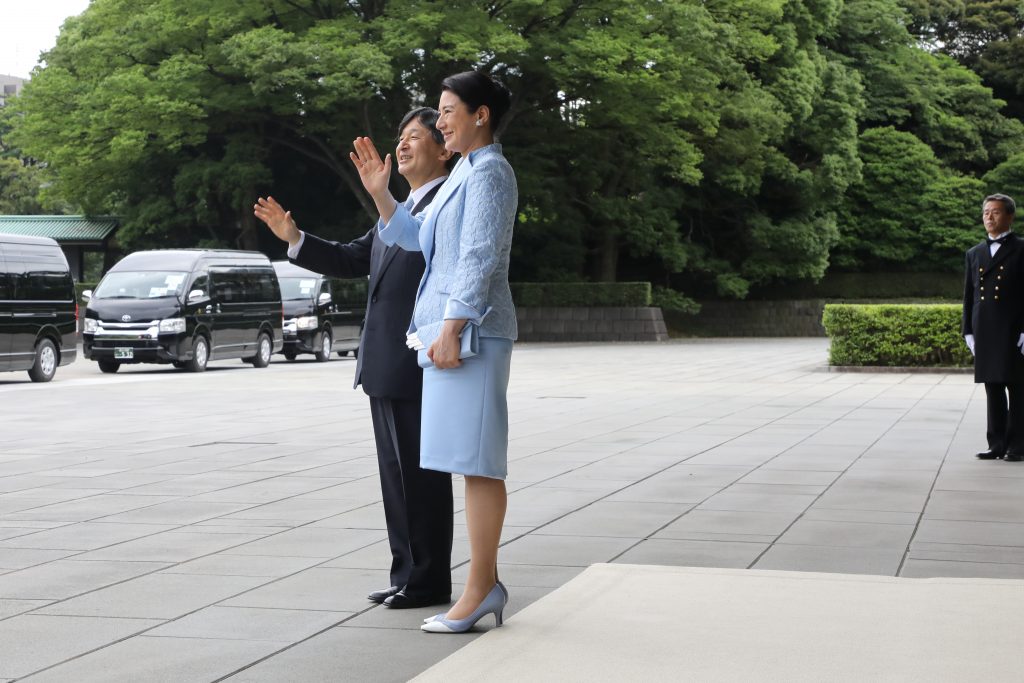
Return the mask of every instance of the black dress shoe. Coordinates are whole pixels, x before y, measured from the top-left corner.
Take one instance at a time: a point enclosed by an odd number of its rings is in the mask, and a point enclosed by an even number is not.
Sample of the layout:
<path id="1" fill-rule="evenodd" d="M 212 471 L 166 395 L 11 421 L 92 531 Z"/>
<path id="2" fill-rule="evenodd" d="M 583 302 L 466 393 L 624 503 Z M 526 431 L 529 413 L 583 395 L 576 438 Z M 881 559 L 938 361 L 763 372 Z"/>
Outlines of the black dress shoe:
<path id="1" fill-rule="evenodd" d="M 386 599 L 397 594 L 401 591 L 401 587 L 397 586 L 391 586 L 389 588 L 372 592 L 368 595 L 368 599 L 373 602 L 380 604 L 384 603 Z"/>
<path id="2" fill-rule="evenodd" d="M 1022 461 L 1022 455 L 1019 453 L 1012 453 L 1008 452 L 1003 456 L 1003 460 L 1009 462 L 1018 462 Z"/>
<path id="3" fill-rule="evenodd" d="M 385 600 L 383 604 L 388 607 L 394 609 L 409 609 L 429 606 L 446 605 L 451 603 L 451 594 L 441 594 L 418 596 L 409 596 L 403 590 Z"/>
<path id="4" fill-rule="evenodd" d="M 1003 457 L 1003 453 L 997 451 L 989 450 L 983 451 L 976 454 L 976 458 L 984 460 L 990 460 L 999 459 Z"/>

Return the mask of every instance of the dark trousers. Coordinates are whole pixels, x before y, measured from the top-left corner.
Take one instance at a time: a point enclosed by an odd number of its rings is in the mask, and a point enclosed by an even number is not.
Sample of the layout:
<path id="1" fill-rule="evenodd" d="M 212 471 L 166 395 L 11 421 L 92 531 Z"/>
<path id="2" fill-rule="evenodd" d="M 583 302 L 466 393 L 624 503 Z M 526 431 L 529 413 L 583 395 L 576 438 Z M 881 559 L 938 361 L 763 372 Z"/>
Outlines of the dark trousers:
<path id="1" fill-rule="evenodd" d="M 410 597 L 446 595 L 451 594 L 451 555 L 453 531 L 453 494 L 450 474 L 419 468 L 421 401 L 396 400 L 370 397 L 370 405 L 377 450 L 386 523 L 393 560 L 390 573 L 392 585 L 404 587 Z"/>
<path id="2" fill-rule="evenodd" d="M 984 383 L 987 399 L 987 437 L 989 448 L 996 453 L 1006 453 L 1024 454 L 1024 385 L 1013 384 Z"/>

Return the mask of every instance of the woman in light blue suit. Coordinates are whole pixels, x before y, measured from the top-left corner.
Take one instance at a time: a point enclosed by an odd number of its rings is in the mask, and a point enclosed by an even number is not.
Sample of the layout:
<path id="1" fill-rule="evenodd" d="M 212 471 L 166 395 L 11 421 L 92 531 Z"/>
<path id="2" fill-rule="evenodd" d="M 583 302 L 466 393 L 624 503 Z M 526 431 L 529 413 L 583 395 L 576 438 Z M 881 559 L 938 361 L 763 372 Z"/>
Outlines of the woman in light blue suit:
<path id="1" fill-rule="evenodd" d="M 423 631 L 447 633 L 468 631 L 483 615 L 494 614 L 498 626 L 509 594 L 497 578 L 497 554 L 507 503 L 504 481 L 507 470 L 508 420 L 506 397 L 513 340 L 517 337 L 516 318 L 508 282 L 509 257 L 518 196 L 514 173 L 494 140 L 494 131 L 511 104 L 508 91 L 481 72 L 470 71 L 443 80 L 437 127 L 444 137 L 446 149 L 462 156 L 427 211 L 415 217 L 392 197 L 388 189 L 391 166 L 390 154 L 382 161 L 369 138 L 356 139 L 351 157 L 380 213 L 379 236 L 384 242 L 424 253 L 426 268 L 420 284 L 409 335 L 411 348 L 419 348 L 420 363 L 424 368 L 421 467 L 465 475 L 466 513 L 471 555 L 468 577 L 463 594 L 447 613 L 426 620 Z"/>

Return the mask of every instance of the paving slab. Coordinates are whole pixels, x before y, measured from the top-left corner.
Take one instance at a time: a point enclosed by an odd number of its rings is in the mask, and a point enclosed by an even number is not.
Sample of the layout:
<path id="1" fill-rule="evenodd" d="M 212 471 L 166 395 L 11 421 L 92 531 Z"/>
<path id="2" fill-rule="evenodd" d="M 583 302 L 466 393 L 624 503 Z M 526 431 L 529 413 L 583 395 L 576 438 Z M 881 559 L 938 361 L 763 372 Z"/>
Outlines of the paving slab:
<path id="1" fill-rule="evenodd" d="M 34 683 L 109 683 L 113 681 L 179 682 L 184 681 L 215 681 L 230 673 L 286 647 L 289 643 L 279 642 L 169 637 L 136 636 L 22 680 Z"/>
<path id="2" fill-rule="evenodd" d="M 826 574 L 614 565 L 595 565 L 539 601 L 412 680 L 420 682 L 556 680 L 591 681 L 649 680 L 758 681 L 972 680 L 1011 681 L 1020 677 L 1019 621 L 1024 605 L 1024 582 L 976 579 L 910 579 Z"/>
<path id="3" fill-rule="evenodd" d="M 0 575 L 0 598 L 34 599 L 49 602 L 65 599 L 111 585 L 165 568 L 167 563 L 96 561 L 71 559 L 53 561 L 37 567 Z"/>
<path id="4" fill-rule="evenodd" d="M 153 573 L 52 604 L 36 611 L 36 614 L 117 617 L 139 619 L 173 619 L 254 588 L 266 582 L 266 577 L 254 577 Z"/>
<path id="5" fill-rule="evenodd" d="M 350 613 L 316 610 L 270 609 L 222 606 L 215 605 L 195 612 L 148 631 L 146 635 L 157 636 L 233 640 L 261 640 L 265 641 L 294 642 L 302 640 L 343 621 Z"/>
<path id="6" fill-rule="evenodd" d="M 49 616 L 23 614 L 0 622 L 0 677 L 20 677 L 105 646 L 162 623 L 158 620 Z"/>

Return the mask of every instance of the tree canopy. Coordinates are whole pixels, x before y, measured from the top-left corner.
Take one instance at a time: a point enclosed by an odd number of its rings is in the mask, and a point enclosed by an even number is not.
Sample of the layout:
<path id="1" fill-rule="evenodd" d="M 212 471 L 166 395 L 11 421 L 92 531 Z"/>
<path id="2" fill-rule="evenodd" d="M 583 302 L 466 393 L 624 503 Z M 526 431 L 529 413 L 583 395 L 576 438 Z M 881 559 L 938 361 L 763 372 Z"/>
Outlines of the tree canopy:
<path id="1" fill-rule="evenodd" d="M 1001 97 L 1022 100 L 1019 70 L 1010 69 L 1021 34 L 1017 3 L 901 0 L 507 0 L 494 1 L 332 0 L 94 0 L 84 14 L 67 20 L 56 43 L 12 106 L 12 132 L 0 136 L 45 166 L 49 194 L 94 213 L 117 213 L 122 219 L 121 241 L 131 249 L 160 245 L 226 245 L 284 252 L 250 214 L 254 197 L 270 192 L 292 210 L 302 228 L 339 240 L 362 234 L 376 216 L 346 158 L 353 137 L 366 134 L 387 150 L 403 113 L 416 105 L 436 105 L 443 76 L 470 68 L 483 69 L 509 85 L 514 103 L 498 134 L 519 179 L 520 201 L 512 276 L 522 280 L 648 279 L 695 296 L 745 296 L 751 288 L 778 280 L 817 279 L 829 269 L 957 268 L 964 248 L 976 240 L 978 195 L 998 182 L 1014 182 L 1024 174 L 1024 127 Z"/>

